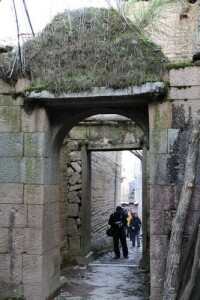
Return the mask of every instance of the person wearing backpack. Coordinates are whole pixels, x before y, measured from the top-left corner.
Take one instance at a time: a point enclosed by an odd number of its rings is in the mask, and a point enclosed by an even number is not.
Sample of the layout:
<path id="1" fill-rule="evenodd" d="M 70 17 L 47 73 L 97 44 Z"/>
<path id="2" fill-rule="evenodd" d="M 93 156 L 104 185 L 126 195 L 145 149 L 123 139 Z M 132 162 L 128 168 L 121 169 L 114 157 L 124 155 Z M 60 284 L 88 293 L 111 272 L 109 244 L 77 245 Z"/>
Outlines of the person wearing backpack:
<path id="1" fill-rule="evenodd" d="M 135 212 L 134 214 L 133 212 L 132 218 L 130 223 L 131 229 L 131 236 L 132 246 L 135 247 L 135 239 L 137 242 L 137 246 L 140 247 L 140 235 L 141 221 L 139 217 L 138 216 L 137 212 Z"/>
<path id="2" fill-rule="evenodd" d="M 113 240 L 115 256 L 114 258 L 116 259 L 120 258 L 120 252 L 119 245 L 119 241 L 121 242 L 122 250 L 124 258 L 128 259 L 128 249 L 126 241 L 126 234 L 125 229 L 127 225 L 127 218 L 121 206 L 117 206 L 116 211 L 110 215 L 110 217 L 108 223 L 113 229 Z"/>

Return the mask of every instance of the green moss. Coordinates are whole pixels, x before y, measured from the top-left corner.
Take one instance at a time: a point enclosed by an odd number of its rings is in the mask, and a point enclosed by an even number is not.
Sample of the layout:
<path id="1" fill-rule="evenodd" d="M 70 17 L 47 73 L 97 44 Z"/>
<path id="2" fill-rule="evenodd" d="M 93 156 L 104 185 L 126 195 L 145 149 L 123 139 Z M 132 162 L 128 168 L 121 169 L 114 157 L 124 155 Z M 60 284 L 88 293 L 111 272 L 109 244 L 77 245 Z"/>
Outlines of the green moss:
<path id="1" fill-rule="evenodd" d="M 76 265 L 76 261 L 73 259 L 69 257 L 66 256 L 68 255 L 64 255 L 62 258 L 62 261 L 60 265 L 60 269 L 62 270 L 69 266 L 71 266 Z"/>
<path id="2" fill-rule="evenodd" d="M 194 67 L 195 65 L 195 63 L 189 62 L 176 62 L 172 63 L 167 63 L 166 65 L 166 69 L 170 70 L 171 69 L 177 69 L 189 67 Z"/>
<path id="3" fill-rule="evenodd" d="M 32 85 L 25 90 L 28 92 L 33 92 L 31 91 L 37 92 L 37 93 L 42 91 L 48 89 L 48 85 L 44 83 L 42 83 L 38 84 Z"/>
<path id="4" fill-rule="evenodd" d="M 16 127 L 19 122 L 20 116 L 20 108 L 15 106 L 14 107 L 8 106 L 4 106 L 2 110 L 2 118 L 7 126 L 9 126 L 10 129 L 16 131 Z"/>
<path id="5" fill-rule="evenodd" d="M 25 143 L 26 151 L 26 156 L 33 156 L 37 155 L 37 141 L 34 133 L 30 133 L 26 135 L 26 145 Z"/>
<path id="6" fill-rule="evenodd" d="M 13 100 L 11 96 L 7 95 L 0 95 L 0 100 L 2 105 L 5 106 L 9 106 L 13 105 Z"/>

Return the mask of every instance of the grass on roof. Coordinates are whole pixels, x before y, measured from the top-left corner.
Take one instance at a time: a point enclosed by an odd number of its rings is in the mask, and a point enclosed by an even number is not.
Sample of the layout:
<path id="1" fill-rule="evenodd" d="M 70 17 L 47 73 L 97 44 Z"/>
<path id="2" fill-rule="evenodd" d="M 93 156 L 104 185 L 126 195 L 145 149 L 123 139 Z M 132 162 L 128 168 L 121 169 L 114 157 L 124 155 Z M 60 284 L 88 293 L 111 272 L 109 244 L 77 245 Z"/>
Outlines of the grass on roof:
<path id="1" fill-rule="evenodd" d="M 149 81 L 158 81 L 162 79 L 165 63 L 165 58 L 160 48 L 145 37 L 138 30 L 131 22 L 127 22 L 115 9 L 101 9 L 90 8 L 82 10 L 67 11 L 56 16 L 37 37 L 30 40 L 25 43 L 23 48 L 24 58 L 24 74 L 21 74 L 19 60 L 18 58 L 12 77 L 15 82 L 20 76 L 24 75 L 30 78 L 32 83 L 32 89 L 37 86 L 41 86 L 54 93 L 59 94 L 63 92 L 77 92 L 88 91 L 94 87 L 104 87 L 116 89 L 122 89 L 126 87 L 140 84 Z M 6 67 L 2 65 L 2 60 L 0 57 L 0 77 L 7 75 L 9 71 L 4 71 L 11 68 L 8 62 Z"/>

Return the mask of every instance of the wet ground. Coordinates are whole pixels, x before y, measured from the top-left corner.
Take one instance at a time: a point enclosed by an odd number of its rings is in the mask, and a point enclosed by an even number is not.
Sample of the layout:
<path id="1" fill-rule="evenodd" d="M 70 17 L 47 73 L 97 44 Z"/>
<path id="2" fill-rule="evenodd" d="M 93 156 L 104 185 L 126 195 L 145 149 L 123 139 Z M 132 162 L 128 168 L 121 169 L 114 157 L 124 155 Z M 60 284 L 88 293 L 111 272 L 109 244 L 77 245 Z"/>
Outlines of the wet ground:
<path id="1" fill-rule="evenodd" d="M 65 283 L 59 296 L 58 296 L 53 300 L 64 300 L 68 299 L 81 300 L 95 300 L 99 299 L 106 300 L 124 299 L 137 300 L 145 300 L 149 299 L 149 285 L 148 276 L 145 271 L 139 268 L 139 264 L 141 257 L 142 248 L 132 247 L 131 242 L 127 240 L 129 251 L 129 259 L 119 258 L 121 259 L 113 259 L 114 255 L 113 252 L 108 253 L 100 258 L 96 259 L 86 267 L 80 266 L 75 266 L 67 269 L 64 273 L 62 279 Z"/>

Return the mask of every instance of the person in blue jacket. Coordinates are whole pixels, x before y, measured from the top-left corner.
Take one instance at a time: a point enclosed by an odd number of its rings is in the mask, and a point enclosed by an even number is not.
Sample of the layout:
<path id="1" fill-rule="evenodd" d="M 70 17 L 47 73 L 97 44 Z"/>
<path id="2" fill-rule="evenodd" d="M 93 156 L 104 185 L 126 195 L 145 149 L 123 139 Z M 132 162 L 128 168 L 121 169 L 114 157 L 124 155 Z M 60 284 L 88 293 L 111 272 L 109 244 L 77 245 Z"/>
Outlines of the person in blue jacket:
<path id="1" fill-rule="evenodd" d="M 116 211 L 110 215 L 110 217 L 108 223 L 113 229 L 113 240 L 115 256 L 114 258 L 116 259 L 120 258 L 120 252 L 119 245 L 119 241 L 121 242 L 122 250 L 124 258 L 128 259 L 128 249 L 126 241 L 126 234 L 125 229 L 127 225 L 127 218 L 121 206 L 117 206 Z"/>
<path id="2" fill-rule="evenodd" d="M 139 217 L 138 216 L 137 212 L 135 212 L 134 214 L 133 212 L 132 218 L 130 223 L 131 231 L 131 236 L 132 246 L 135 247 L 135 239 L 137 242 L 137 246 L 140 247 L 140 235 L 141 221 Z"/>

